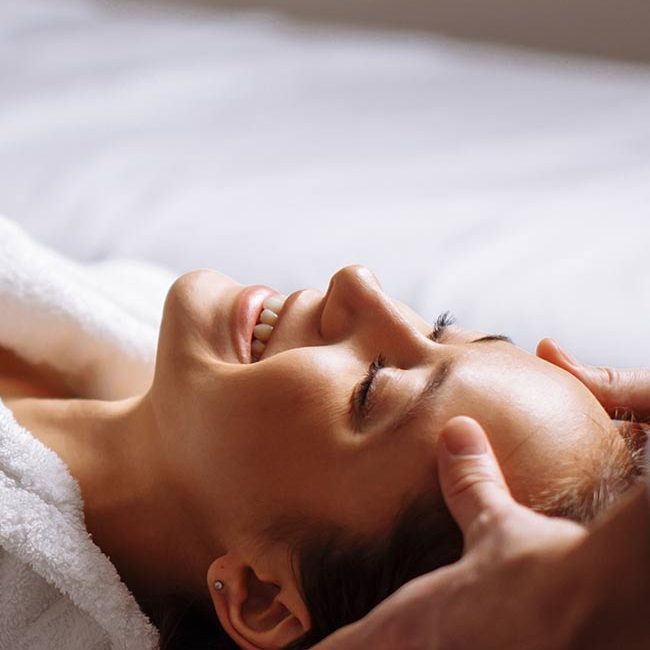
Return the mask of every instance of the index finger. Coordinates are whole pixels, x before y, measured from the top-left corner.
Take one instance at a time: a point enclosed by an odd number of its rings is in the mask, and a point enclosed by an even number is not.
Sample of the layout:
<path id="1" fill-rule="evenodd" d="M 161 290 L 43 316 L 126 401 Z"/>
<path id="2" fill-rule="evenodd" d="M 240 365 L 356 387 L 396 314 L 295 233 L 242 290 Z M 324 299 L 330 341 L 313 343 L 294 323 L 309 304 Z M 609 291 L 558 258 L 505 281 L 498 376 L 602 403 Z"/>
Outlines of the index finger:
<path id="1" fill-rule="evenodd" d="M 546 338 L 540 341 L 537 347 L 537 356 L 569 372 L 582 382 L 595 396 L 612 417 L 616 418 L 621 416 L 621 412 L 630 411 L 640 417 L 650 417 L 650 369 L 640 368 L 625 368 L 621 369 L 592 366 L 580 363 L 568 354 L 552 339 Z"/>

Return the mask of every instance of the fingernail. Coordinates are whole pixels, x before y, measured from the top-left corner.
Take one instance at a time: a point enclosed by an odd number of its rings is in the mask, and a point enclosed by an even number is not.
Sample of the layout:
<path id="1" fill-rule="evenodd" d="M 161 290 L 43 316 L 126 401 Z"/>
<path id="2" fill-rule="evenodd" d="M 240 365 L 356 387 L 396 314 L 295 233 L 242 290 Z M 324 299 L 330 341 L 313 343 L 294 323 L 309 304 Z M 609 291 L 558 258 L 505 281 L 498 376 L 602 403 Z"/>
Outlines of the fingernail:
<path id="1" fill-rule="evenodd" d="M 580 363 L 562 347 L 554 340 L 551 340 L 557 349 L 558 353 L 571 365 L 577 366 Z"/>
<path id="2" fill-rule="evenodd" d="M 455 418 L 448 423 L 442 433 L 444 443 L 449 453 L 457 456 L 485 454 L 487 450 L 487 447 L 483 431 L 476 421 L 468 417 L 461 416 Z"/>

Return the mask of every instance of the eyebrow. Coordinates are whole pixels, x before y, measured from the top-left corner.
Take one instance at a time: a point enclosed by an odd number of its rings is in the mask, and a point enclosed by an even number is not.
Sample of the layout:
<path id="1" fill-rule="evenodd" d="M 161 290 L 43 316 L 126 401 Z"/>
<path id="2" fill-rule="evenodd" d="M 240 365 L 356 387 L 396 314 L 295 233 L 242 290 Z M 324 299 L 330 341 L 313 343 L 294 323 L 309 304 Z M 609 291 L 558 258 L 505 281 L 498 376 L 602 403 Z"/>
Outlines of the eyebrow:
<path id="1" fill-rule="evenodd" d="M 426 406 L 431 401 L 438 395 L 448 377 L 452 374 L 453 364 L 452 360 L 447 360 L 442 363 L 436 365 L 433 369 L 424 387 L 416 397 L 411 402 L 404 412 L 397 417 L 391 427 L 394 431 L 400 429 L 410 420 L 416 417 Z M 492 334 L 470 341 L 470 343 L 501 342 L 505 342 L 514 345 L 512 339 L 506 335 Z"/>
<path id="2" fill-rule="evenodd" d="M 471 341 L 469 343 L 490 342 L 499 341 L 506 342 L 510 344 L 514 345 L 513 340 L 509 337 L 505 335 L 498 334 L 487 335 Z"/>

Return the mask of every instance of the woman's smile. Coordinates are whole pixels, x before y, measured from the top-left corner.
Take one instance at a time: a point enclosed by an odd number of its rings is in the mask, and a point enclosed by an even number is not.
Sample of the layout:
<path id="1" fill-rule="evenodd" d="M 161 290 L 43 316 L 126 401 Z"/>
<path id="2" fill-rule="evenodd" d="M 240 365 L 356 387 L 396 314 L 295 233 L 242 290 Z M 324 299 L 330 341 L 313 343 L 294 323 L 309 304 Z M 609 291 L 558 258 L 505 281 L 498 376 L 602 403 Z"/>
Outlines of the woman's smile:
<path id="1" fill-rule="evenodd" d="M 259 360 L 262 356 L 278 322 L 286 301 L 286 297 L 280 294 L 276 294 L 265 299 L 263 303 L 263 308 L 257 320 L 253 333 L 253 338 L 251 342 L 251 353 L 253 362 Z"/>
<path id="2" fill-rule="evenodd" d="M 231 314 L 231 336 L 234 347 L 241 363 L 251 363 L 256 355 L 252 351 L 252 344 L 254 336 L 254 329 L 262 311 L 264 302 L 273 295 L 279 295 L 277 291 L 265 285 L 253 285 L 243 289 L 236 297 Z"/>

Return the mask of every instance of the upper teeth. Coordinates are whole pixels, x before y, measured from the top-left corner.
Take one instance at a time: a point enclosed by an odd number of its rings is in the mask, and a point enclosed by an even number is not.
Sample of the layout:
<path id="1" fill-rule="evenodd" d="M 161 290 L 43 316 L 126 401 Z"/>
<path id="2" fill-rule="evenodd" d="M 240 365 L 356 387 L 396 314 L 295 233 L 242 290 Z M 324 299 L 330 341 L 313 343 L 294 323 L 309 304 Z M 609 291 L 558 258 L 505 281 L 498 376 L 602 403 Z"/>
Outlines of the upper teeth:
<path id="1" fill-rule="evenodd" d="M 278 294 L 266 298 L 263 304 L 263 308 L 253 332 L 253 338 L 251 344 L 251 356 L 253 362 L 260 359 L 271 336 L 274 326 L 285 303 L 286 297 Z"/>

